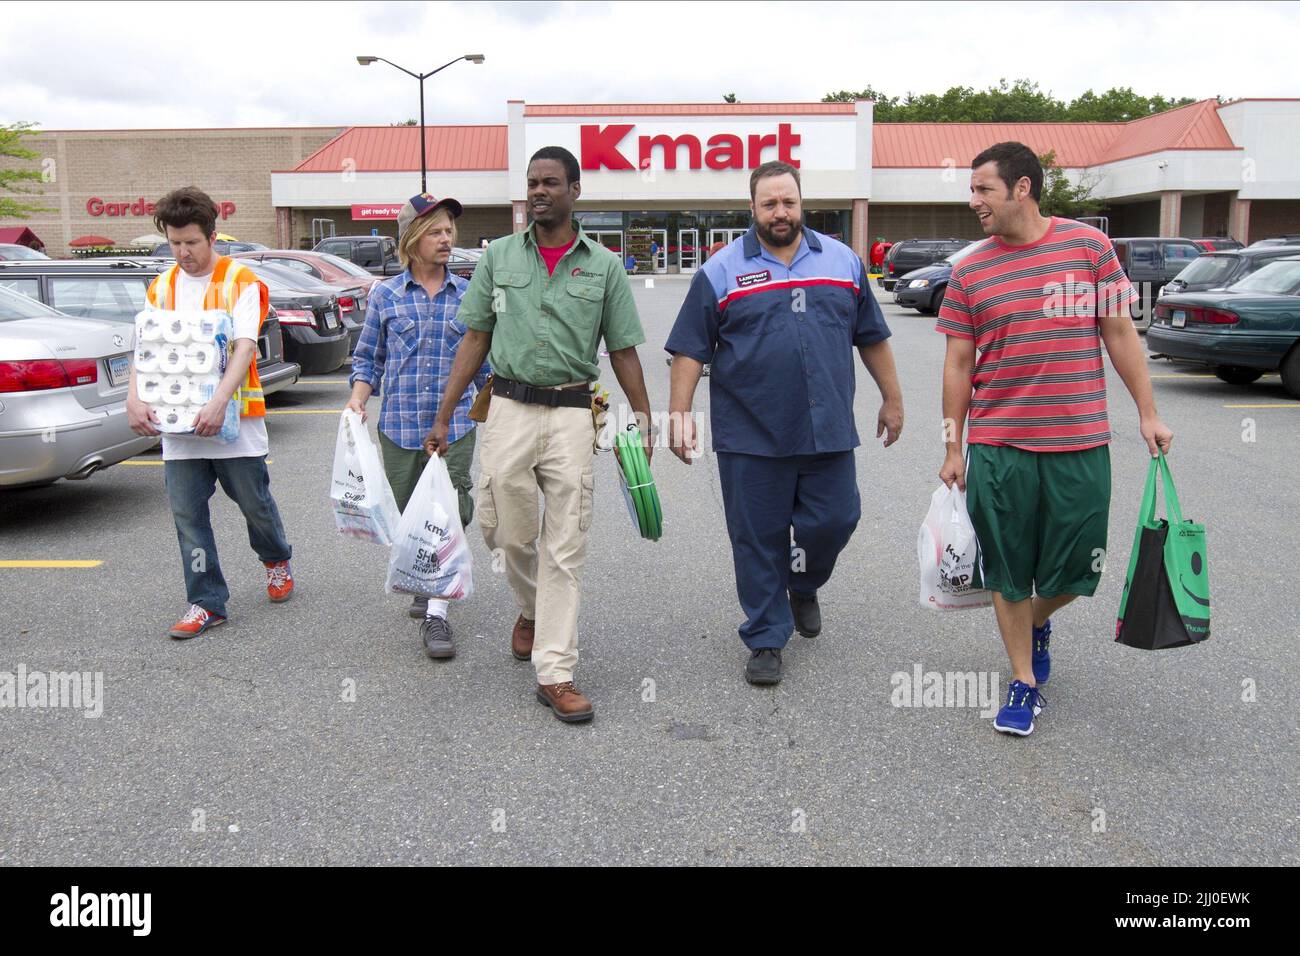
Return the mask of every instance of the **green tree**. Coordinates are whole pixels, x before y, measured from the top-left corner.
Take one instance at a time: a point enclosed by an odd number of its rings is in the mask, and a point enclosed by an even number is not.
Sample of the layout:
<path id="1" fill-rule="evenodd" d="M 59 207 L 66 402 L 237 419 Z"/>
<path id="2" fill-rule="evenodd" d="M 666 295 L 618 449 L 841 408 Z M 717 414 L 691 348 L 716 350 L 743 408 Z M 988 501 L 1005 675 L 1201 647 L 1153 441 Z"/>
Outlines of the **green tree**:
<path id="1" fill-rule="evenodd" d="M 401 122 L 390 124 L 391 126 L 402 127 L 418 126 L 418 120 L 411 118 Z"/>
<path id="2" fill-rule="evenodd" d="M 737 96 L 734 92 L 730 92 L 723 95 L 723 102 L 730 104 L 734 104 L 738 102 Z"/>
<path id="3" fill-rule="evenodd" d="M 0 158 L 10 159 L 33 160 L 41 158 L 38 152 L 22 146 L 20 138 L 37 125 L 29 122 L 17 122 L 7 126 L 0 126 Z M 7 163 L 0 168 L 0 192 L 23 195 L 40 194 L 41 190 L 29 184 L 42 182 L 42 173 L 36 170 L 11 168 Z M 33 214 L 51 211 L 45 207 L 0 195 L 0 219 L 24 219 Z"/>
<path id="4" fill-rule="evenodd" d="M 1099 95 L 1089 90 L 1073 101 L 1066 102 L 1041 89 L 1036 82 L 1022 78 L 1010 83 L 1005 78 L 984 90 L 955 86 L 942 93 L 915 93 L 909 90 L 903 97 L 893 96 L 869 86 L 859 92 L 842 90 L 824 95 L 823 102 L 849 102 L 862 98 L 875 100 L 874 119 L 880 122 L 1052 122 L 1075 121 L 1113 122 L 1127 121 L 1191 103 L 1194 99 L 1139 95 L 1130 88 L 1114 88 Z"/>
<path id="5" fill-rule="evenodd" d="M 1064 172 L 1057 166 L 1054 150 L 1038 156 L 1043 166 L 1044 174 L 1042 193 L 1039 205 L 1040 213 L 1045 216 L 1059 216 L 1065 218 L 1077 218 L 1097 213 L 1105 205 L 1102 200 L 1093 197 L 1092 192 L 1098 181 L 1094 176 L 1085 174 L 1077 185 L 1071 183 Z"/>

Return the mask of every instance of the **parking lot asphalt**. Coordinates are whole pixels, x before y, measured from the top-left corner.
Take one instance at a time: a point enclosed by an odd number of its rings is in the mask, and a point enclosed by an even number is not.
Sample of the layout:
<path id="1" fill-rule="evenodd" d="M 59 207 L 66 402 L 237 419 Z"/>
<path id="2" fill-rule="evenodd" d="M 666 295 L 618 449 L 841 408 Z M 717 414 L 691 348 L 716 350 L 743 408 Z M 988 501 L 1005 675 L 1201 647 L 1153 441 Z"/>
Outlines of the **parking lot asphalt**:
<path id="1" fill-rule="evenodd" d="M 270 400 L 270 477 L 292 543 L 297 591 L 290 603 L 272 606 L 237 508 L 218 491 L 211 504 L 221 560 L 232 590 L 230 623 L 190 643 L 164 636 L 186 605 L 179 556 L 156 453 L 78 482 L 0 496 L 0 561 L 100 561 L 84 568 L 0 567 L 0 670 L 103 672 L 102 716 L 90 720 L 74 709 L 0 709 L 0 864 L 810 864 L 1297 864 L 1297 591 L 1286 549 L 1295 542 L 1300 408 L 1271 376 L 1244 388 L 1152 361 L 1159 411 L 1176 433 L 1170 462 L 1186 515 L 1207 523 L 1214 606 L 1212 639 L 1199 646 L 1148 654 L 1111 639 L 1147 465 L 1132 401 L 1109 369 L 1113 477 L 1109 557 L 1099 592 L 1056 615 L 1048 706 L 1031 738 L 1000 736 L 978 706 L 898 707 L 897 674 L 964 671 L 997 678 L 998 705 L 1009 674 L 991 609 L 939 614 L 918 605 L 915 537 L 942 463 L 940 388 L 943 342 L 929 319 L 880 297 L 892 331 L 908 417 L 901 442 L 887 450 L 874 438 L 878 393 L 860 365 L 856 405 L 863 518 L 821 599 L 826 626 L 817 639 L 791 638 L 779 687 L 749 687 L 714 456 L 686 467 L 661 448 L 653 463 L 664 505 L 665 536 L 655 544 L 636 538 L 617 489 L 612 454 L 598 456 L 596 506 L 583 582 L 578 686 L 595 701 L 594 723 L 562 726 L 534 698 L 532 669 L 508 653 L 515 603 L 474 525 L 475 594 L 452 612 L 459 654 L 447 662 L 426 659 L 404 598 L 383 593 L 386 550 L 336 533 L 328 494 L 337 415 L 347 397 L 346 370 L 306 379 Z M 661 348 L 687 284 L 661 277 L 652 289 L 633 283 L 650 343 L 641 350 L 653 407 L 667 408 L 668 371 Z"/>

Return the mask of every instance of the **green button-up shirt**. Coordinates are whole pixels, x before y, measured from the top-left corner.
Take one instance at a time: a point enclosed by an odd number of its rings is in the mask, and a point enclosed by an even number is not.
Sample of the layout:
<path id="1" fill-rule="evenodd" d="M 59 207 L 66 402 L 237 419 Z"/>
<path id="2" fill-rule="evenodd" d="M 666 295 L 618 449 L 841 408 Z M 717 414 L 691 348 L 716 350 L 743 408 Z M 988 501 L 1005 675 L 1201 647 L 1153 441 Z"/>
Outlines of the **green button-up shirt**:
<path id="1" fill-rule="evenodd" d="M 600 374 L 596 353 L 602 336 L 610 352 L 639 345 L 646 341 L 624 267 L 616 255 L 586 235 L 574 221 L 577 238 L 549 276 L 537 246 L 535 227 L 491 242 L 479 260 L 456 317 L 470 329 L 493 333 L 489 359 L 493 371 L 502 377 L 541 387 L 595 381 Z"/>

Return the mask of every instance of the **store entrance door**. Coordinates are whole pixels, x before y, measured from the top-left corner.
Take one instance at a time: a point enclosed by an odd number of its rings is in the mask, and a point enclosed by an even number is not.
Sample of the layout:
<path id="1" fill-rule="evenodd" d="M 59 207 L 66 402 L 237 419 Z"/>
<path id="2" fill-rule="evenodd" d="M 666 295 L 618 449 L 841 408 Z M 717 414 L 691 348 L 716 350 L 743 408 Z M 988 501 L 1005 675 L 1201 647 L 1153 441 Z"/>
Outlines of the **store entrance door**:
<path id="1" fill-rule="evenodd" d="M 699 229 L 680 229 L 678 233 L 679 272 L 684 273 L 692 273 L 698 270 L 700 261 L 699 238 Z"/>
<path id="2" fill-rule="evenodd" d="M 748 231 L 747 229 L 727 228 L 721 229 L 711 229 L 709 232 L 709 248 L 711 249 L 716 243 L 721 242 L 725 245 L 744 235 Z"/>
<path id="3" fill-rule="evenodd" d="M 587 235 L 619 256 L 621 262 L 624 258 L 623 248 L 624 244 L 624 233 L 620 230 L 588 230 Z"/>
<path id="4" fill-rule="evenodd" d="M 668 256 L 667 241 L 668 233 L 666 229 L 652 229 L 650 231 L 653 243 L 658 247 L 652 257 L 652 271 L 657 274 L 668 273 Z"/>

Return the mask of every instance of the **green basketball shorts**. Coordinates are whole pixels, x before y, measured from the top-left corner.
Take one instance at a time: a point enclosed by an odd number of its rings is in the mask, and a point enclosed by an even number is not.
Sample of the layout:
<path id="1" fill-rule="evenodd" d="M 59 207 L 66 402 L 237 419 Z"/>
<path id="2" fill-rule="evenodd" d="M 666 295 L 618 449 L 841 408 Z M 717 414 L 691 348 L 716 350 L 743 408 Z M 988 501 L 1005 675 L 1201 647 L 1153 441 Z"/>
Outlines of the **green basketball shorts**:
<path id="1" fill-rule="evenodd" d="M 1098 585 L 1105 556 L 1111 486 L 1109 449 L 1106 445 L 1084 450 L 1059 452 L 1033 452 L 1009 446 L 970 444 L 966 479 L 968 511 L 980 544 L 984 586 L 1014 603 L 1035 595 L 1053 597 L 1065 594 L 1092 596 Z"/>

